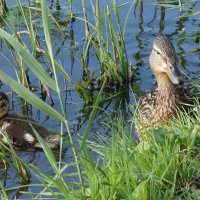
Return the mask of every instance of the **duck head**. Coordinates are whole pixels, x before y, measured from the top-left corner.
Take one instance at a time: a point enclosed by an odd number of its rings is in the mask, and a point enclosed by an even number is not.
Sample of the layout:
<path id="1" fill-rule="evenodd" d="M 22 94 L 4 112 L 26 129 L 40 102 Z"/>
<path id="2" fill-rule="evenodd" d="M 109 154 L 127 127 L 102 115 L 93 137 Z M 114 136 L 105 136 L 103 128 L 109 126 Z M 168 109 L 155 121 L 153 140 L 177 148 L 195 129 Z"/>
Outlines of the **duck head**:
<path id="1" fill-rule="evenodd" d="M 173 45 L 167 37 L 163 35 L 162 35 L 155 38 L 152 49 L 149 59 L 149 63 L 159 85 L 159 81 L 165 80 L 165 82 L 170 82 L 177 85 L 183 83 L 183 78 L 182 80 L 181 74 L 178 68 L 177 69 L 178 60 L 177 55 L 175 49 Z"/>
<path id="2" fill-rule="evenodd" d="M 6 94 L 2 92 L 0 92 L 0 119 L 4 117 L 4 116 L 8 114 L 9 104 L 9 100 Z"/>

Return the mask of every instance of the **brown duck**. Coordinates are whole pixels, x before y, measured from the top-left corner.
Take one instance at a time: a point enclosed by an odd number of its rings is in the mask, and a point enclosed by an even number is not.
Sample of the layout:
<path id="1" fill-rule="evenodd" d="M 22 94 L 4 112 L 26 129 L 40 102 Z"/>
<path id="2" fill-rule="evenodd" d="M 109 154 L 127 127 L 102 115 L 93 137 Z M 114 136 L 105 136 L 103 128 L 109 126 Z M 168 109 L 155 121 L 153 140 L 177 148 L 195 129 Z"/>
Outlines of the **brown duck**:
<path id="1" fill-rule="evenodd" d="M 54 149 L 59 147 L 59 136 L 54 134 L 52 134 L 45 128 L 29 117 L 27 117 L 15 114 L 10 114 L 8 113 L 9 105 L 9 100 L 6 94 L 0 92 L 0 125 L 2 132 L 6 132 L 8 134 L 11 144 L 21 149 L 38 148 L 42 148 L 35 135 L 33 130 L 31 126 L 31 124 L 34 128 L 43 139 L 50 148 Z M 2 135 L 1 138 L 3 138 Z"/>
<path id="2" fill-rule="evenodd" d="M 167 37 L 162 35 L 155 38 L 152 49 L 149 59 L 150 66 L 153 73 L 157 82 L 157 87 L 155 91 L 148 93 L 144 99 L 139 107 L 138 111 L 138 115 L 136 121 L 136 130 L 137 134 L 141 137 L 147 128 L 151 126 L 155 127 L 161 124 L 161 125 L 168 122 L 174 118 L 177 114 L 177 110 L 182 108 L 186 109 L 191 106 L 191 96 L 187 90 L 182 87 L 183 80 L 180 72 L 177 67 L 178 61 L 177 55 L 173 45 Z"/>

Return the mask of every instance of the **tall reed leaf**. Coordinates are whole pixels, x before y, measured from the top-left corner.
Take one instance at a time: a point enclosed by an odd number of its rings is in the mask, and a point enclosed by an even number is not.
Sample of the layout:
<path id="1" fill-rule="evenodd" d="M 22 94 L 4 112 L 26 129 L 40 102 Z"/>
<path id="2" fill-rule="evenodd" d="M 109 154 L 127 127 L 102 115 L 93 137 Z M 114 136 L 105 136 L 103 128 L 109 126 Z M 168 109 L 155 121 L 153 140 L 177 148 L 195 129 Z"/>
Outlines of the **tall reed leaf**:
<path id="1" fill-rule="evenodd" d="M 81 144 L 81 148 L 80 149 L 82 150 L 84 148 L 86 140 L 87 140 L 87 137 L 89 133 L 89 130 L 92 124 L 97 112 L 98 107 L 100 103 L 102 95 L 105 85 L 105 84 L 107 80 L 105 79 L 104 83 L 103 84 L 97 97 L 97 99 L 93 107 L 93 109 L 91 113 L 86 127 L 84 131 L 82 140 Z"/>
<path id="2" fill-rule="evenodd" d="M 61 115 L 54 109 L 46 103 L 40 99 L 19 83 L 10 77 L 5 73 L 1 70 L 0 71 L 0 79 L 7 84 L 18 94 L 28 102 L 40 110 L 44 111 L 44 112 L 53 117 L 62 121 L 64 121 L 65 120 L 62 115 Z"/>
<path id="3" fill-rule="evenodd" d="M 48 49 L 49 55 L 52 65 L 52 67 L 55 79 L 56 86 L 56 90 L 58 93 L 60 104 L 63 115 L 65 115 L 64 106 L 63 108 L 62 98 L 60 94 L 60 89 L 58 81 L 56 69 L 55 64 L 53 53 L 52 45 L 51 40 L 51 36 L 49 24 L 48 16 L 48 10 L 49 10 L 47 5 L 46 0 L 42 0 L 41 3 L 42 18 L 44 30 L 45 39 Z"/>
<path id="4" fill-rule="evenodd" d="M 22 58 L 24 62 L 32 71 L 39 79 L 54 90 L 56 90 L 55 83 L 48 74 L 38 61 L 29 53 L 25 47 L 12 36 L 8 33 L 2 29 L 0 27 L 0 38 L 5 39 L 15 50 Z"/>
<path id="5" fill-rule="evenodd" d="M 49 25 L 48 14 L 48 9 L 49 11 L 47 4 L 45 0 L 42 0 L 41 3 L 41 7 L 42 15 L 43 25 L 44 29 L 45 39 L 49 52 L 52 63 L 52 65 L 54 61 L 53 57 L 53 53 L 51 41 L 51 37 Z"/>
<path id="6" fill-rule="evenodd" d="M 52 46 L 51 37 L 50 29 L 48 17 L 49 17 L 48 12 L 48 8 L 47 4 L 45 0 L 42 0 L 41 3 L 42 16 L 44 31 L 46 44 L 47 44 L 48 51 L 47 58 L 51 61 L 53 68 L 56 69 L 62 73 L 66 78 L 70 80 L 70 78 L 68 74 L 65 71 L 62 66 L 58 64 L 54 58 L 53 54 L 53 50 Z M 55 75 L 55 81 L 57 84 L 57 89 L 58 91 L 58 87 L 57 78 Z M 54 74 L 54 76 L 56 72 L 54 69 Z"/>
<path id="7" fill-rule="evenodd" d="M 47 158 L 49 162 L 54 170 L 55 173 L 58 174 L 59 174 L 58 169 L 56 162 L 55 156 L 54 155 L 50 148 L 45 142 L 43 139 L 31 124 L 30 124 L 38 140 L 42 147 L 43 151 L 44 151 Z"/>
<path id="8" fill-rule="evenodd" d="M 50 58 L 51 59 L 52 67 L 55 79 L 56 87 L 60 103 L 61 108 L 63 115 L 66 119 L 66 113 L 63 105 L 61 93 L 60 95 L 60 89 L 57 76 L 55 61 L 54 59 L 52 46 L 51 39 L 51 35 L 49 23 L 49 12 L 48 6 L 46 0 L 41 0 L 41 4 L 42 18 L 44 30 L 45 40 L 47 45 Z M 85 193 L 83 189 L 84 185 L 80 167 L 79 164 L 77 153 L 76 154 L 76 150 L 73 146 L 73 151 L 76 163 L 78 174 L 82 186 L 81 190 L 84 196 Z M 69 137 L 71 143 L 74 144 L 72 136 L 69 125 L 67 120 L 65 120 L 65 123 L 66 127 Z M 62 139 L 61 141 L 61 147 L 62 145 Z M 60 155 L 61 157 L 61 153 L 60 151 Z M 62 135 L 62 132 L 61 133 Z"/>

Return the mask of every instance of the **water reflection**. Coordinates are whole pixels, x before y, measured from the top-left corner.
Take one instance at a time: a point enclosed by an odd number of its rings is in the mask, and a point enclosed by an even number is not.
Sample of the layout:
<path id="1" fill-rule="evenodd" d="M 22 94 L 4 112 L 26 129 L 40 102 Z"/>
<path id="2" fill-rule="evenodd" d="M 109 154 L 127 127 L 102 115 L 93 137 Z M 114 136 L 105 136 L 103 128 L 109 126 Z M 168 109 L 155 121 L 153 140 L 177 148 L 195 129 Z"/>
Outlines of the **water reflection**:
<path id="1" fill-rule="evenodd" d="M 155 35 L 163 33 L 169 35 L 179 52 L 180 65 L 187 74 L 192 75 L 195 79 L 199 78 L 199 68 L 200 58 L 198 53 L 190 55 L 186 54 L 189 50 L 196 47 L 199 43 L 198 37 L 199 23 L 198 17 L 191 17 L 185 16 L 186 11 L 180 11 L 179 7 L 170 9 L 160 4 L 165 1 L 138 1 L 134 8 L 127 23 L 127 32 L 125 36 L 125 40 L 128 54 L 130 60 L 135 69 L 135 75 L 133 83 L 129 86 L 133 89 L 133 93 L 128 89 L 120 88 L 118 90 L 106 92 L 103 96 L 94 121 L 91 127 L 91 132 L 97 134 L 110 134 L 109 129 L 110 118 L 113 119 L 120 114 L 124 115 L 124 120 L 128 121 L 131 117 L 131 113 L 129 107 L 129 103 L 134 104 L 136 99 L 144 95 L 145 91 L 153 87 L 153 78 L 149 68 L 148 57 L 151 48 L 151 44 Z M 100 74 L 99 63 L 94 49 L 91 45 L 86 49 L 85 33 L 83 21 L 79 20 L 74 21 L 70 20 L 60 29 L 53 23 L 51 25 L 53 47 L 55 59 L 62 64 L 67 73 L 71 76 L 73 83 L 69 82 L 59 74 L 58 75 L 64 101 L 66 114 L 70 122 L 70 127 L 77 141 L 76 145 L 79 146 L 79 137 L 84 131 L 93 108 L 92 106 L 95 102 L 99 93 L 98 88 L 90 87 L 94 89 L 82 88 L 79 86 L 84 86 L 82 80 L 87 78 L 86 74 L 90 71 L 96 74 Z M 47 116 L 26 103 L 23 99 L 10 95 L 11 103 L 11 111 L 17 112 L 30 116 L 44 124 L 44 125 L 57 131 L 60 129 L 60 123 L 53 119 L 51 119 Z M 49 90 L 41 83 L 27 70 L 27 77 L 29 77 L 29 84 L 34 85 L 36 89 L 35 93 L 50 104 L 57 110 L 60 111 L 59 100 L 54 92 Z M 56 19 L 63 21 L 71 14 L 68 6 L 65 1 L 51 1 L 49 5 Z M 28 162 L 32 163 L 47 172 L 49 168 L 48 161 L 44 162 L 45 158 L 43 152 L 31 153 L 26 152 L 23 154 L 19 154 L 21 158 L 32 157 Z M 6 45 L 1 45 L 1 53 L 6 55 L 10 60 L 9 61 L 2 57 L 2 69 L 15 78 L 15 72 L 13 72 L 12 55 L 7 49 Z M 6 187 L 10 187 L 13 181 L 13 185 L 17 185 L 18 181 L 15 177 L 15 172 L 9 174 L 5 171 L 3 180 Z M 46 48 L 44 37 L 40 22 L 35 24 L 37 38 L 43 50 Z M 36 57 L 39 62 L 45 67 L 47 71 L 51 72 L 51 67 L 48 58 L 43 55 Z M 70 10 L 76 10 L 78 17 L 83 17 L 80 1 L 75 1 Z M 66 147 L 63 157 L 63 162 L 70 161 L 69 156 L 71 149 Z M 123 22 L 127 13 L 127 7 L 120 7 L 121 19 Z M 191 8 L 200 9 L 200 3 L 196 1 L 191 4 Z M 27 37 L 23 36 L 23 42 L 27 45 L 31 52 L 30 39 L 28 43 Z M 4 85 L 1 90 L 7 91 L 11 90 Z M 87 11 L 92 9 L 89 6 L 89 1 L 86 2 Z M 31 183 L 37 183 L 37 180 L 33 178 Z M 35 15 L 37 20 L 39 19 L 39 15 Z M 67 144 L 67 135 L 64 140 Z M 44 166 L 39 166 L 42 161 Z M 122 0 L 118 4 L 125 3 Z M 92 23 L 92 18 L 88 20 Z M 79 88 L 75 88 L 76 83 Z M 13 198 L 13 194 L 9 197 Z"/>

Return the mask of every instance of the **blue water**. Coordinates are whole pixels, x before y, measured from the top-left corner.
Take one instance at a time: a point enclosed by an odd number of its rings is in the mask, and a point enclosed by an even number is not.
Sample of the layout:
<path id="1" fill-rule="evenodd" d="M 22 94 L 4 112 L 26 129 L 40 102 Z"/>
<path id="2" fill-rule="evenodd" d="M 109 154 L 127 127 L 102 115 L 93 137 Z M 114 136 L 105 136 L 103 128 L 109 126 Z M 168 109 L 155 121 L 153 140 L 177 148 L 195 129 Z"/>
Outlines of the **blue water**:
<path id="1" fill-rule="evenodd" d="M 155 86 L 155 82 L 149 67 L 148 59 L 154 37 L 160 34 L 165 34 L 169 36 L 172 41 L 179 56 L 179 67 L 184 74 L 190 77 L 189 81 L 194 81 L 199 79 L 200 75 L 200 58 L 199 53 L 188 54 L 188 52 L 199 45 L 199 41 L 195 40 L 198 35 L 200 24 L 199 19 L 199 15 L 195 15 L 186 17 L 181 16 L 187 15 L 189 8 L 200 10 L 200 1 L 192 1 L 193 5 L 183 4 L 185 12 L 181 13 L 178 6 L 165 8 L 157 4 L 158 1 L 147 0 L 139 3 L 132 8 L 126 25 L 125 38 L 126 49 L 128 53 L 129 61 L 136 70 L 134 82 L 130 86 L 132 89 L 129 94 L 130 104 L 134 104 L 136 99 Z M 84 48 L 85 36 L 84 24 L 82 20 L 76 19 L 76 21 L 68 24 L 64 29 L 65 37 L 61 34 L 53 23 L 51 24 L 53 49 L 56 60 L 60 62 L 66 71 L 71 77 L 74 83 L 78 83 L 82 78 L 81 54 Z M 77 93 L 74 88 L 73 84 L 66 82 L 61 75 L 59 79 L 63 97 L 66 103 L 66 111 L 74 137 L 79 139 L 78 134 L 81 135 L 86 125 L 89 114 L 83 109 L 84 105 L 84 101 Z M 33 164 L 48 174 L 52 174 L 53 172 L 43 152 L 20 152 L 19 154 L 22 159 Z M 46 120 L 47 116 L 29 105 L 28 107 L 29 113 L 32 117 L 55 131 L 59 131 L 60 126 L 58 122 L 51 118 Z M 117 98 L 113 100 L 104 104 L 103 107 L 108 113 L 114 116 L 121 112 L 126 113 L 130 116 L 129 104 L 120 105 Z M 16 78 L 14 67 L 8 60 L 14 62 L 5 45 L 1 51 L 7 56 L 0 55 L 1 65 L 1 69 L 11 76 Z M 57 18 L 63 19 L 63 16 L 70 12 L 67 1 L 60 1 L 60 6 L 55 1 L 48 1 L 50 7 Z M 90 132 L 100 134 L 109 134 L 109 130 L 101 124 L 108 120 L 105 113 L 100 113 L 97 117 L 92 126 Z M 9 168 L 5 180 L 5 184 L 6 188 L 14 187 L 19 185 L 19 179 L 13 168 Z M 117 5 L 127 3 L 119 8 L 121 22 L 123 27 L 127 13 L 132 1 L 117 0 Z M 89 60 L 89 68 L 93 70 L 98 77 L 99 74 L 99 64 L 95 54 L 95 50 L 91 49 Z M 14 93 L 13 106 L 10 106 L 10 110 L 19 113 L 23 114 L 22 106 L 23 102 Z M 79 19 L 83 17 L 81 4 L 81 0 L 73 0 L 73 11 Z M 38 26 L 38 36 L 42 47 L 45 49 L 44 37 L 40 18 L 38 17 L 36 23 Z M 85 1 L 85 5 L 88 13 L 88 20 L 92 23 L 95 21 L 91 11 L 90 1 Z M 63 155 L 63 162 L 72 162 L 71 149 L 67 148 Z M 57 96 L 52 91 L 52 95 L 55 103 L 54 108 L 59 111 L 60 108 Z M 11 90 L 8 86 L 3 85 L 1 90 L 8 93 L 9 98 L 11 98 L 10 94 Z M 38 85 L 37 78 L 30 73 L 30 79 L 32 84 Z M 106 4 L 111 8 L 109 1 L 100 1 L 102 11 Z M 38 60 L 45 66 L 48 66 L 48 62 L 41 56 Z M 9 5 L 10 9 L 15 9 L 16 1 L 10 0 Z M 36 178 L 32 175 L 31 184 L 38 183 Z M 39 192 L 41 188 L 32 188 L 28 188 L 33 192 Z M 24 36 L 24 40 L 27 45 L 30 44 L 27 36 Z M 20 26 L 15 29 L 25 30 L 24 26 Z M 10 193 L 10 198 L 14 195 L 16 191 Z M 125 96 L 120 97 L 126 102 Z M 39 90 L 34 93 L 39 95 Z M 27 5 L 26 0 L 22 4 Z M 112 20 L 116 21 L 112 14 Z M 69 168 L 70 173 L 73 169 Z"/>

